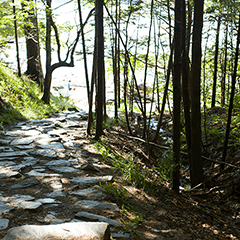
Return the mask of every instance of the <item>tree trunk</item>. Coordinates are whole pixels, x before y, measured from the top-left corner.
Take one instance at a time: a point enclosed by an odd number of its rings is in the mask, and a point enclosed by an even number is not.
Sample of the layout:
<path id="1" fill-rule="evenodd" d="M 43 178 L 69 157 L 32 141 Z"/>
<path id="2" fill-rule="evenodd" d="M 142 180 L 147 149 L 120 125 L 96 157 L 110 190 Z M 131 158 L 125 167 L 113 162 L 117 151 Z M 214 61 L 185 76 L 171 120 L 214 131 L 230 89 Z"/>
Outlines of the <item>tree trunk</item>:
<path id="1" fill-rule="evenodd" d="M 180 179 L 180 123 L 180 112 L 181 90 L 181 86 L 180 82 L 181 78 L 181 67 L 182 45 L 182 0 L 175 0 L 175 16 L 174 39 L 174 62 L 173 85 L 173 160 L 174 164 L 173 175 L 173 190 L 177 193 L 179 193 Z"/>
<path id="2" fill-rule="evenodd" d="M 83 52 L 84 60 L 85 74 L 87 90 L 88 102 L 89 105 L 89 90 L 90 92 L 89 85 L 88 71 L 87 62 L 87 58 L 86 53 L 85 40 L 83 28 L 84 26 L 83 27 L 82 15 L 81 4 L 80 0 L 76 1 L 78 2 L 78 8 L 80 24 L 81 29 L 82 41 Z"/>
<path id="3" fill-rule="evenodd" d="M 226 131 L 224 144 L 223 149 L 222 162 L 225 162 L 227 154 L 228 139 L 229 137 L 230 132 L 231 118 L 232 114 L 234 97 L 235 91 L 236 79 L 237 75 L 238 59 L 239 52 L 240 36 L 240 15 L 239 18 L 239 22 L 237 39 L 236 46 L 235 61 L 234 65 L 234 69 L 232 77 L 232 82 L 230 100 L 228 112 L 228 118 Z M 223 170 L 225 166 L 224 164 L 221 164 L 221 169 Z"/>
<path id="4" fill-rule="evenodd" d="M 25 30 L 26 43 L 27 53 L 27 69 L 26 73 L 32 80 L 36 81 L 39 85 L 40 86 L 42 86 L 42 82 L 43 76 L 41 61 L 40 54 L 39 40 L 38 29 L 37 16 L 34 9 L 30 10 L 31 11 L 26 10 L 27 14 L 28 12 L 28 17 L 26 21 Z M 23 3 L 23 8 L 25 11 L 25 6 Z M 33 0 L 29 0 L 27 1 L 31 1 Z"/>
<path id="5" fill-rule="evenodd" d="M 46 40 L 45 44 L 46 50 L 46 73 L 44 81 L 44 94 L 42 98 L 45 103 L 49 104 L 50 100 L 50 93 L 52 77 L 52 74 L 48 74 L 51 72 L 49 72 L 51 64 L 51 13 L 51 6 L 52 0 L 47 0 L 46 15 Z"/>
<path id="6" fill-rule="evenodd" d="M 13 6 L 14 23 L 15 38 L 16 48 L 16 50 L 17 63 L 18 71 L 18 76 L 21 77 L 21 67 L 20 63 L 19 50 L 18 38 L 17 23 L 16 15 L 15 0 L 12 0 Z"/>
<path id="7" fill-rule="evenodd" d="M 222 72 L 221 87 L 221 106 L 224 107 L 225 103 L 225 89 L 226 79 L 227 63 L 227 59 L 228 43 L 228 23 L 226 23 L 225 41 L 224 48 L 225 48 L 224 51 L 224 59 Z"/>
<path id="8" fill-rule="evenodd" d="M 96 132 L 95 139 L 98 140 L 103 133 L 102 122 L 103 124 L 103 95 L 104 97 L 103 91 L 105 91 L 105 89 L 103 89 L 104 77 L 103 75 L 104 73 L 103 69 L 104 65 L 104 46 L 103 25 L 103 5 L 104 1 L 102 0 L 95 0 L 95 20 L 96 30 L 97 46 L 96 51 L 97 49 L 97 61 L 96 59 L 97 65 L 97 83 L 98 81 L 97 87 L 98 85 L 97 92 L 97 100 L 96 121 Z"/>
<path id="9" fill-rule="evenodd" d="M 189 164 L 191 167 L 191 158 L 190 154 L 191 148 L 191 129 L 190 108 L 189 87 L 189 75 L 190 77 L 189 70 L 188 49 L 188 41 L 186 41 L 186 9 L 185 0 L 182 0 L 182 47 L 183 51 L 182 58 L 182 86 L 183 104 L 184 108 L 185 128 L 185 132 L 187 145 L 188 149 L 189 159 Z"/>
<path id="10" fill-rule="evenodd" d="M 191 182 L 192 188 L 202 182 L 203 178 L 203 171 L 201 153 L 201 142 L 202 144 L 201 137 L 201 120 L 200 95 L 201 91 L 200 87 L 201 71 L 201 51 L 202 53 L 201 46 L 202 37 L 203 17 L 203 10 L 204 0 L 194 0 L 194 18 L 193 33 L 192 54 L 192 58 L 191 81 L 191 142 L 192 146 L 191 151 L 191 175 L 192 177 Z"/>
<path id="11" fill-rule="evenodd" d="M 212 96 L 212 100 L 211 107 L 213 108 L 215 107 L 216 97 L 216 93 L 217 77 L 218 60 L 219 44 L 219 37 L 221 21 L 221 17 L 219 14 L 218 18 L 217 31 L 216 35 L 215 52 L 214 65 L 213 82 Z"/>

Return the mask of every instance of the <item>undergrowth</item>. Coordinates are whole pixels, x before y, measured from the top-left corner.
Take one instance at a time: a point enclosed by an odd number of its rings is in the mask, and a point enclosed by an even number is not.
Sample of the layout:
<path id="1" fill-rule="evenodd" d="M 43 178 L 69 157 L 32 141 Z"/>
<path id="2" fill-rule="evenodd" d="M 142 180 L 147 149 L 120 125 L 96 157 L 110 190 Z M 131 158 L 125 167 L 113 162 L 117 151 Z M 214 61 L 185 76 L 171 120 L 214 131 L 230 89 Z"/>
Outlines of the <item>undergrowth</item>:
<path id="1" fill-rule="evenodd" d="M 42 95 L 40 88 L 36 83 L 25 76 L 20 78 L 15 75 L 10 69 L 4 66 L 0 62 L 0 94 L 1 98 L 0 119 L 0 126 L 4 123 L 10 124 L 17 120 L 34 119 L 39 119 L 50 116 L 55 112 L 60 112 L 72 106 L 68 98 L 62 97 L 56 97 L 52 95 L 51 96 L 50 104 L 48 105 L 44 103 L 41 99 Z"/>

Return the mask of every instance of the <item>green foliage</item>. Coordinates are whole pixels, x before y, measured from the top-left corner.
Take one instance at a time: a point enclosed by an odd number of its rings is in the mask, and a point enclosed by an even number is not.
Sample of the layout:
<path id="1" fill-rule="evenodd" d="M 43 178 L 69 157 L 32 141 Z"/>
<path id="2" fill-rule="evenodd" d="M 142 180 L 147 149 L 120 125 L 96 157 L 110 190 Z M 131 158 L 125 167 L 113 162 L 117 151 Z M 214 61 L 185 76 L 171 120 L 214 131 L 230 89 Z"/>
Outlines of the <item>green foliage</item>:
<path id="1" fill-rule="evenodd" d="M 138 187 L 145 189 L 149 181 L 149 176 L 150 178 L 151 174 L 147 169 L 144 170 L 139 168 L 139 163 L 134 159 L 134 155 L 130 154 L 128 158 L 126 158 L 122 155 L 117 153 L 113 153 L 110 146 L 108 146 L 102 142 L 97 142 L 96 146 L 98 150 L 102 155 L 104 160 L 106 161 L 117 169 L 125 179 L 126 183 L 130 183 Z"/>
<path id="2" fill-rule="evenodd" d="M 49 116 L 54 112 L 58 112 L 66 109 L 72 105 L 69 101 L 69 99 L 61 96 L 60 98 L 52 96 L 51 97 L 50 105 L 46 105 L 41 99 L 42 94 L 38 85 L 26 77 L 18 78 L 11 70 L 0 64 L 0 95 L 4 103 L 4 108 L 0 116 L 0 123 L 11 123 L 17 120 L 29 119 L 30 118 L 37 119 Z"/>
<path id="3" fill-rule="evenodd" d="M 105 185 L 101 185 L 100 183 L 100 187 L 102 187 L 105 191 L 106 192 L 112 194 L 117 201 L 121 203 L 122 206 L 128 206 L 127 200 L 128 201 L 127 191 L 121 187 L 119 186 L 114 182 L 115 183 L 109 183 Z"/>

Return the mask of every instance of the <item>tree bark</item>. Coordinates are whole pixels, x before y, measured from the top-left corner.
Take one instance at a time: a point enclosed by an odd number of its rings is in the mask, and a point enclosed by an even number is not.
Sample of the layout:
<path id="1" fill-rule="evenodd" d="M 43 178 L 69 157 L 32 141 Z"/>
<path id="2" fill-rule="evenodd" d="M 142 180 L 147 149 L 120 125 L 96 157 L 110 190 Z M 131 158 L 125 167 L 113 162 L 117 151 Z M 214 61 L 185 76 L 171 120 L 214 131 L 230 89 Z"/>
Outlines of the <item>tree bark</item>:
<path id="1" fill-rule="evenodd" d="M 15 38 L 16 50 L 17 65 L 18 71 L 18 76 L 21 77 L 21 67 L 20 63 L 19 50 L 18 38 L 17 23 L 16 15 L 15 0 L 12 0 L 13 6 L 14 23 Z"/>
<path id="2" fill-rule="evenodd" d="M 201 46 L 202 37 L 203 17 L 203 10 L 204 0 L 194 0 L 194 20 L 193 31 L 192 54 L 192 58 L 191 81 L 191 145 L 191 159 L 191 177 L 192 175 L 191 183 L 192 187 L 198 185 L 203 179 L 203 171 L 201 153 L 202 146 L 201 145 L 202 141 L 201 140 L 201 118 L 200 97 L 201 91 L 200 87 L 201 71 L 201 55 L 202 51 Z"/>
<path id="3" fill-rule="evenodd" d="M 231 121 L 232 112 L 233 108 L 233 104 L 235 92 L 236 79 L 237 75 L 238 59 L 239 52 L 240 36 L 240 14 L 239 16 L 239 22 L 237 39 L 236 46 L 235 60 L 234 65 L 234 69 L 232 77 L 232 82 L 230 99 L 228 113 L 228 118 L 226 131 L 225 135 L 225 139 L 223 149 L 222 162 L 225 162 L 227 154 L 228 138 L 229 138 Z M 221 169 L 223 170 L 225 166 L 224 164 L 221 164 Z"/>
<path id="4" fill-rule="evenodd" d="M 104 77 L 103 75 L 104 73 L 103 69 L 104 65 L 104 46 L 103 25 L 103 5 L 104 1 L 102 0 L 95 0 L 95 19 L 97 47 L 96 49 L 97 51 L 97 61 L 96 59 L 97 65 L 97 83 L 98 81 L 97 88 L 97 99 L 96 120 L 96 132 L 95 139 L 99 141 L 99 139 L 103 133 L 103 125 L 102 127 L 103 121 L 103 98 L 104 96 L 103 91 L 105 91 L 105 89 L 103 89 L 104 83 L 103 85 Z"/>
<path id="5" fill-rule="evenodd" d="M 217 79 L 217 75 L 218 61 L 219 45 L 219 39 L 220 29 L 221 21 L 221 17 L 219 14 L 218 19 L 217 30 L 216 35 L 215 52 L 214 62 L 214 66 L 213 81 L 212 97 L 212 101 L 211 106 L 213 108 L 215 107 L 216 97 L 216 93 Z"/>
<path id="6" fill-rule="evenodd" d="M 173 85 L 173 156 L 174 168 L 172 173 L 173 177 L 173 190 L 177 193 L 179 193 L 180 179 L 180 123 L 180 112 L 181 90 L 181 83 L 180 85 L 181 77 L 181 66 L 182 44 L 182 0 L 175 0 L 175 16 L 174 39 L 174 62 Z"/>

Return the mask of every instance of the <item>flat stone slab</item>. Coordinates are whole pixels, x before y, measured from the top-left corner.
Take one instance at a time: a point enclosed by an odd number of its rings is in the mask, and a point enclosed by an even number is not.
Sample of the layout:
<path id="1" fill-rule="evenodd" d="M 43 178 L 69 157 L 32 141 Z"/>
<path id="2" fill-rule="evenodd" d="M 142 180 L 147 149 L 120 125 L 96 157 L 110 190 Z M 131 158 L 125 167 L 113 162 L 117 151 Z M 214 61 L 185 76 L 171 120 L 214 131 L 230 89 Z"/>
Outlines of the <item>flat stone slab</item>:
<path id="1" fill-rule="evenodd" d="M 111 225 L 119 227 L 123 225 L 122 224 L 118 222 L 118 221 L 114 219 L 110 219 L 106 217 L 99 215 L 87 212 L 78 212 L 75 216 L 83 220 L 90 220 L 102 222 L 105 222 Z"/>
<path id="2" fill-rule="evenodd" d="M 101 176 L 97 177 L 76 177 L 71 180 L 74 184 L 75 183 L 82 185 L 91 184 L 97 183 L 103 181 L 111 181 L 113 178 L 113 176 Z"/>
<path id="3" fill-rule="evenodd" d="M 76 239 L 93 240 L 91 239 L 98 240 L 110 240 L 110 228 L 108 224 L 104 223 L 96 223 L 77 222 L 73 223 L 66 223 L 54 225 L 44 225 L 40 226 L 34 225 L 26 225 L 19 227 L 15 227 L 9 230 L 5 236 L 2 240 L 42 240 L 46 239 L 51 240 Z"/>
<path id="4" fill-rule="evenodd" d="M 37 169 L 35 170 L 31 170 L 30 172 L 26 173 L 26 175 L 36 177 L 62 177 L 62 175 L 60 174 L 54 174 L 41 172 L 37 171 Z"/>
<path id="5" fill-rule="evenodd" d="M 18 145 L 14 146 L 17 147 L 19 149 L 24 150 L 33 149 L 34 147 L 35 146 L 27 145 Z"/>
<path id="6" fill-rule="evenodd" d="M 55 151 L 51 149 L 39 149 L 35 150 L 28 153 L 35 155 L 38 155 L 51 158 L 56 158 L 57 156 Z M 0 156 L 1 158 L 1 154 Z"/>
<path id="7" fill-rule="evenodd" d="M 1 152 L 0 154 L 0 158 L 13 157 L 28 156 L 28 154 L 24 151 L 9 151 L 5 152 Z"/>
<path id="8" fill-rule="evenodd" d="M 0 230 L 3 230 L 7 228 L 9 224 L 9 220 L 4 218 L 2 219 L 0 219 Z"/>
<path id="9" fill-rule="evenodd" d="M 9 168 L 3 168 L 1 169 L 0 170 L 0 179 L 3 178 L 16 177 L 21 176 L 19 172 L 12 170 Z"/>
<path id="10" fill-rule="evenodd" d="M 9 213 L 10 211 L 14 209 L 14 207 L 12 207 L 8 205 L 7 206 L 4 202 L 0 201 L 0 215 Z"/>
<path id="11" fill-rule="evenodd" d="M 66 167 L 62 166 L 64 167 L 49 166 L 48 168 L 55 172 L 62 173 L 77 172 L 78 170 L 72 167 Z"/>
<path id="12" fill-rule="evenodd" d="M 54 200 L 56 199 L 50 198 L 43 198 L 41 199 L 37 199 L 37 202 L 39 202 L 43 204 L 48 204 L 59 203 L 59 201 Z"/>
<path id="13" fill-rule="evenodd" d="M 19 204 L 19 207 L 24 208 L 22 209 L 34 210 L 40 207 L 41 205 L 42 207 L 42 203 L 35 201 L 37 202 L 27 201 L 22 200 Z"/>
<path id="14" fill-rule="evenodd" d="M 82 207 L 86 209 L 107 209 L 113 211 L 115 211 L 119 212 L 119 206 L 118 208 L 117 204 L 113 203 L 105 203 L 93 200 L 80 200 L 75 203 L 76 205 L 80 205 Z"/>
<path id="15" fill-rule="evenodd" d="M 95 186 L 91 188 L 82 189 L 77 191 L 74 191 L 70 192 L 70 194 L 75 195 L 77 195 L 86 199 L 91 200 L 102 200 L 107 198 L 107 195 L 103 189 L 102 190 L 99 186 Z"/>
<path id="16" fill-rule="evenodd" d="M 67 131 L 63 129 L 58 129 L 50 131 L 47 133 L 51 136 L 59 136 L 67 133 Z"/>
<path id="17" fill-rule="evenodd" d="M 20 163 L 27 166 L 33 166 L 40 161 L 36 158 L 32 157 L 26 157 L 23 159 L 25 160 Z"/>
<path id="18" fill-rule="evenodd" d="M 6 152 L 7 151 L 8 152 L 9 151 L 13 152 L 14 151 L 11 147 L 5 146 L 0 146 L 0 152 Z"/>
<path id="19" fill-rule="evenodd" d="M 35 138 L 36 137 L 24 137 L 26 138 L 21 138 L 13 140 L 10 144 L 11 145 L 27 145 L 33 142 Z"/>
<path id="20" fill-rule="evenodd" d="M 69 166 L 72 164 L 67 160 L 54 160 L 50 161 L 46 164 L 44 165 L 49 166 Z"/>
<path id="21" fill-rule="evenodd" d="M 56 190 L 50 193 L 45 194 L 46 196 L 50 198 L 60 197 L 64 197 L 67 195 L 61 190 Z"/>
<path id="22" fill-rule="evenodd" d="M 6 167 L 16 165 L 16 163 L 12 161 L 0 161 L 0 166 L 2 166 Z"/>
<path id="23" fill-rule="evenodd" d="M 81 165 L 80 169 L 87 171 L 98 172 L 99 170 L 97 167 L 92 164 L 87 162 L 88 163 L 83 163 L 85 164 Z"/>
<path id="24" fill-rule="evenodd" d="M 11 185 L 11 189 L 18 189 L 25 188 L 37 185 L 41 182 L 37 179 L 35 178 L 30 178 L 28 179 L 22 180 L 22 181 L 12 186 Z"/>
<path id="25" fill-rule="evenodd" d="M 43 145 L 45 144 L 39 145 L 37 146 L 44 149 L 52 149 L 60 151 L 64 151 L 65 149 L 61 143 L 59 142 L 50 142 L 50 143 Z"/>
<path id="26" fill-rule="evenodd" d="M 35 140 L 36 143 L 42 145 L 52 142 L 55 142 L 59 140 L 59 137 L 55 138 L 50 136 L 47 134 L 41 134 L 43 135 L 38 135 L 40 136 L 36 139 Z"/>

